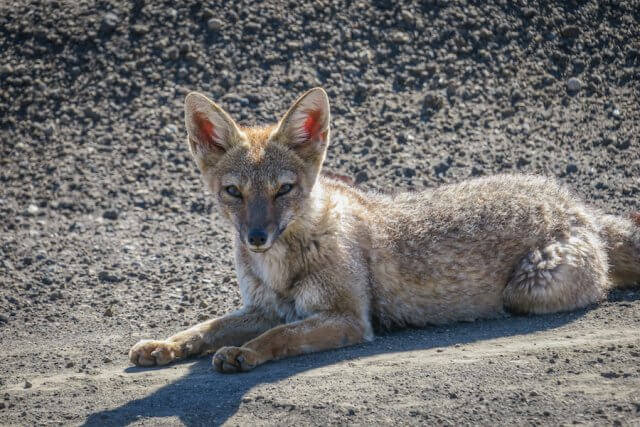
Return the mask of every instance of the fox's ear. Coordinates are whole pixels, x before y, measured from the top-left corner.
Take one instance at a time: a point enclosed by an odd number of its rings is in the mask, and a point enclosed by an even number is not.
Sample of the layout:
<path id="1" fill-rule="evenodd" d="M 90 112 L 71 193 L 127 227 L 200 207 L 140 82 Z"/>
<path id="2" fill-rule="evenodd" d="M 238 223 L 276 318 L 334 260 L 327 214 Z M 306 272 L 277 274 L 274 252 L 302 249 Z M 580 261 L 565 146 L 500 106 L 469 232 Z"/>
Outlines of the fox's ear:
<path id="1" fill-rule="evenodd" d="M 200 168 L 208 164 L 215 164 L 220 157 L 232 147 L 242 141 L 242 133 L 233 120 L 222 108 L 203 95 L 195 92 L 190 92 L 185 99 L 185 120 L 190 148 Z"/>
<path id="2" fill-rule="evenodd" d="M 306 160 L 314 160 L 319 157 L 322 162 L 329 141 L 330 111 L 328 96 L 322 88 L 315 88 L 308 91 L 296 100 L 281 120 L 276 131 L 277 138 L 294 149 Z"/>

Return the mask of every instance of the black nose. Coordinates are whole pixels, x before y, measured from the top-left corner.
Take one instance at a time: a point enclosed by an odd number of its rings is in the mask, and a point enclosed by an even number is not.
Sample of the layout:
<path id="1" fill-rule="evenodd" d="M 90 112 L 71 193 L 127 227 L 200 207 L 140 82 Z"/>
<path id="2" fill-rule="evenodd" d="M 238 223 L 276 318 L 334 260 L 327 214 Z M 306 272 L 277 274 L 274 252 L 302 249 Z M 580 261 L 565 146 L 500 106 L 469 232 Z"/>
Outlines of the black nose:
<path id="1" fill-rule="evenodd" d="M 261 246 L 265 244 L 268 238 L 267 233 L 263 230 L 258 229 L 254 229 L 249 231 L 248 236 L 248 240 L 250 245 L 255 246 Z"/>

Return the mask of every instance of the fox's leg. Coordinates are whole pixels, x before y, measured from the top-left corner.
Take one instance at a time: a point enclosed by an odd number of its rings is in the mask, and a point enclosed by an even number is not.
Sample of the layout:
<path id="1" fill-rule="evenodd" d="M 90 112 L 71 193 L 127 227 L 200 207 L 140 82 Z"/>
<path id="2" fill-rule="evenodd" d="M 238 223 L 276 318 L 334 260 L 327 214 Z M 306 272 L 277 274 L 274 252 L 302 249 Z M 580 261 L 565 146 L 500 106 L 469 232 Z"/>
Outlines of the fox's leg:
<path id="1" fill-rule="evenodd" d="M 201 323 L 174 335 L 164 340 L 142 340 L 132 347 L 129 353 L 130 362 L 140 366 L 164 365 L 173 361 L 193 355 L 197 355 L 213 351 L 227 345 L 240 345 L 248 340 L 253 338 L 280 323 L 277 319 L 266 315 L 261 310 L 250 308 L 245 308 L 222 317 Z"/>
<path id="2" fill-rule="evenodd" d="M 359 343 L 371 338 L 372 336 L 369 326 L 355 316 L 335 315 L 322 314 L 313 316 L 301 321 L 275 327 L 240 347 L 224 347 L 218 350 L 213 360 L 216 369 L 221 372 L 235 372 L 251 370 L 256 366 L 270 360 L 312 352 L 332 349 Z"/>
<path id="3" fill-rule="evenodd" d="M 608 261 L 604 245 L 599 236 L 585 227 L 575 227 L 564 237 L 544 247 L 529 252 L 519 263 L 503 293 L 504 306 L 515 313 L 532 313 L 539 314 L 573 310 L 601 300 L 611 285 L 608 275 Z"/>

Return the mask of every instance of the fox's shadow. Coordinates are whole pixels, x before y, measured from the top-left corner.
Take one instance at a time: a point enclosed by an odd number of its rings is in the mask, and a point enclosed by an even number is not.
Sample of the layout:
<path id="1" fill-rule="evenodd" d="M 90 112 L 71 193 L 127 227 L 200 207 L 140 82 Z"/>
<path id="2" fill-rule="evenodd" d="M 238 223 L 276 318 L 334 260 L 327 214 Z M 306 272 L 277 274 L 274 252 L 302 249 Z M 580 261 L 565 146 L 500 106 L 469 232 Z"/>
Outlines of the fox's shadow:
<path id="1" fill-rule="evenodd" d="M 211 356 L 183 362 L 192 364 L 187 375 L 140 399 L 133 400 L 117 408 L 91 414 L 84 424 L 88 426 L 107 425 L 126 425 L 141 419 L 159 417 L 177 417 L 187 426 L 208 425 L 220 425 L 236 413 L 244 395 L 256 385 L 276 382 L 303 372 L 338 362 L 380 354 L 446 347 L 503 337 L 515 336 L 557 328 L 577 320 L 593 307 L 572 312 L 540 316 L 512 317 L 503 319 L 489 320 L 420 329 L 412 329 L 380 335 L 371 343 L 320 353 L 311 354 L 266 364 L 248 373 L 227 375 L 217 373 L 212 369 Z M 613 302 L 640 299 L 640 292 L 612 291 L 607 301 Z M 131 367 L 124 371 L 129 373 L 142 371 L 144 369 Z"/>

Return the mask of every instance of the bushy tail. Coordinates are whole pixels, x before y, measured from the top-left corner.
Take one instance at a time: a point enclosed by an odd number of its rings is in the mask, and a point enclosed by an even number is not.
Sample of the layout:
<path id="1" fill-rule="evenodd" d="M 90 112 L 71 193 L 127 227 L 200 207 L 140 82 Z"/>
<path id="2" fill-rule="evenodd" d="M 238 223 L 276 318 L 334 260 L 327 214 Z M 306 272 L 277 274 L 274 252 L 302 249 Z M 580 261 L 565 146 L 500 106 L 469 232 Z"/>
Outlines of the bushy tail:
<path id="1" fill-rule="evenodd" d="M 606 243 L 608 249 L 609 261 L 611 265 L 611 277 L 615 285 L 619 287 L 631 286 L 640 284 L 640 212 L 632 214 L 629 218 L 620 217 L 611 215 L 603 215 L 600 220 L 601 229 L 600 234 Z"/>

